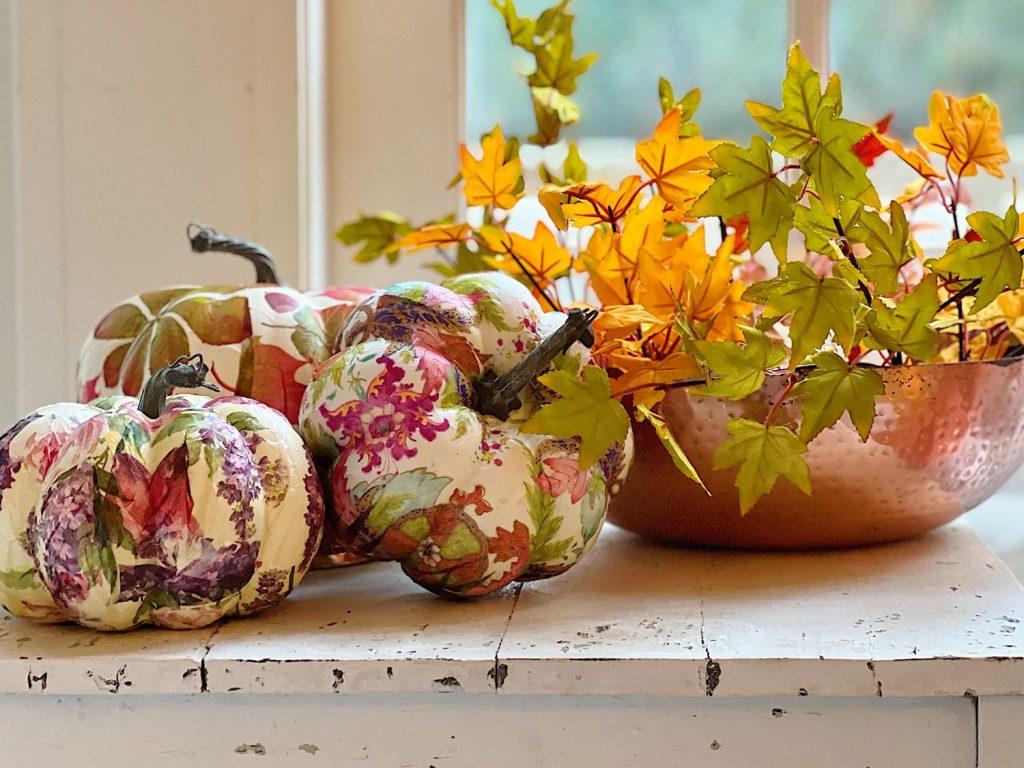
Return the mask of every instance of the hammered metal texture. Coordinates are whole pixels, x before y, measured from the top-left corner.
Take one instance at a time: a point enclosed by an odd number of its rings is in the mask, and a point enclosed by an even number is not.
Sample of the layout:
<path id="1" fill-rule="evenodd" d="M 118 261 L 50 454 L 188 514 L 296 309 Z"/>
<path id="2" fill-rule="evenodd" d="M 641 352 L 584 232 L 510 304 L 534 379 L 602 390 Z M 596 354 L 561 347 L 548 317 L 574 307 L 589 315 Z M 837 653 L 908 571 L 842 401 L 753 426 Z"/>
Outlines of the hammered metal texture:
<path id="1" fill-rule="evenodd" d="M 712 471 L 712 454 L 727 436 L 726 423 L 733 416 L 762 421 L 771 402 L 784 388 L 784 376 L 770 376 L 760 392 L 739 402 L 698 397 L 681 388 L 668 392 L 662 411 L 678 441 L 708 486 L 710 497 L 676 471 L 649 424 L 633 424 L 637 455 L 624 487 L 612 502 L 608 520 L 637 533 L 660 540 L 745 549 L 828 548 L 890 541 L 919 534 L 946 523 L 990 497 L 1024 461 L 1024 362 L 1014 360 L 895 367 L 881 370 L 886 394 L 878 401 L 874 428 L 868 441 L 863 444 L 847 417 L 812 441 L 805 457 L 810 468 L 812 496 L 805 495 L 783 478 L 745 517 L 740 517 L 734 469 Z M 799 415 L 799 405 L 787 399 L 773 422 L 793 427 Z"/>

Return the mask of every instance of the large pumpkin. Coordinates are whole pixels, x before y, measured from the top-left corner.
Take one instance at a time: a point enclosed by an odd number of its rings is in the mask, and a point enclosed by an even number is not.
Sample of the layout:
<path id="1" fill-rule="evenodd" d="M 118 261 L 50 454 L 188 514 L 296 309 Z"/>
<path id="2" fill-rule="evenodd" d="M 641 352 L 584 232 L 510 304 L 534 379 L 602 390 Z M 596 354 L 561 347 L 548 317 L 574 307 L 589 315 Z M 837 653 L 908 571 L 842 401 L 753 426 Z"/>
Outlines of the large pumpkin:
<path id="1" fill-rule="evenodd" d="M 578 441 L 521 432 L 520 425 L 553 395 L 531 377 L 510 412 L 489 416 L 479 402 L 482 390 L 499 391 L 506 379 L 516 380 L 528 357 L 542 373 L 553 360 L 557 367 L 578 376 L 590 359 L 589 349 L 577 341 L 589 331 L 577 309 L 571 319 L 559 312 L 544 312 L 527 289 L 509 276 L 492 273 L 454 277 L 439 285 L 420 282 L 400 283 L 376 294 L 353 312 L 343 333 L 344 350 L 326 364 L 306 390 L 299 429 L 316 456 L 331 464 L 329 480 L 333 505 L 325 533 L 325 547 L 400 562 L 409 576 L 428 590 L 453 595 L 478 595 L 492 592 L 515 580 L 546 578 L 568 569 L 590 549 L 603 523 L 607 501 L 624 476 L 631 457 L 631 441 L 613 446 L 598 463 L 581 470 Z"/>
<path id="2" fill-rule="evenodd" d="M 83 346 L 78 361 L 78 400 L 86 403 L 102 395 L 138 395 L 145 380 L 156 370 L 183 356 L 200 353 L 209 361 L 213 377 L 226 391 L 260 401 L 284 413 L 293 424 L 297 421 L 300 399 L 316 365 L 324 362 L 335 350 L 338 331 L 354 306 L 373 292 L 367 288 L 340 286 L 306 294 L 280 284 L 269 253 L 253 244 L 220 236 L 207 229 L 190 230 L 190 243 L 197 252 L 212 250 L 234 253 L 251 261 L 256 267 L 257 284 L 246 286 L 174 286 L 133 296 L 104 316 Z"/>
<path id="3" fill-rule="evenodd" d="M 199 388 L 208 370 L 201 360 L 181 360 L 157 372 L 145 386 L 140 402 L 126 397 L 109 398 L 92 405 L 60 404 L 35 411 L 0 438 L 0 599 L 13 614 L 42 621 L 72 620 L 95 629 L 122 630 L 148 623 L 171 628 L 199 628 L 227 615 L 251 613 L 280 601 L 303 578 L 317 549 L 322 531 L 323 499 L 310 457 L 297 433 L 280 413 L 257 401 L 233 396 L 215 400 L 195 395 L 167 395 L 168 386 Z"/>

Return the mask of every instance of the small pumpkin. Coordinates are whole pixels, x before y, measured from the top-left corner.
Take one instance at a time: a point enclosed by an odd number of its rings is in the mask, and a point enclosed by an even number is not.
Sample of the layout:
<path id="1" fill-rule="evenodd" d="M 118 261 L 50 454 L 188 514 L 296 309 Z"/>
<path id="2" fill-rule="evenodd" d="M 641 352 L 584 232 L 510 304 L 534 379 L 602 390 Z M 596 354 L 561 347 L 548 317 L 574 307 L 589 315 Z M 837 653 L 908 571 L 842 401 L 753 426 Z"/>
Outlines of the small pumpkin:
<path id="1" fill-rule="evenodd" d="M 280 413 L 257 401 L 240 397 L 168 396 L 169 388 L 202 388 L 209 370 L 198 354 L 158 370 L 145 385 L 139 400 L 125 397 L 106 398 L 89 405 L 64 403 L 40 408 L 0 437 L 0 600 L 13 614 L 42 621 L 70 620 L 99 630 L 123 630 L 150 623 L 169 628 L 197 628 L 232 614 L 246 615 L 279 602 L 303 578 L 314 556 L 322 533 L 323 499 L 312 461 L 297 433 Z"/>
<path id="2" fill-rule="evenodd" d="M 371 289 L 345 285 L 305 294 L 280 283 L 271 255 L 259 245 L 215 234 L 212 230 L 192 226 L 189 230 L 190 243 L 195 252 L 218 251 L 240 255 L 256 267 L 256 284 L 247 286 L 175 286 L 134 296 L 106 314 L 83 345 L 78 362 L 78 399 L 84 403 L 105 395 L 138 395 L 145 380 L 155 371 L 183 356 L 200 353 L 209 361 L 214 379 L 228 392 L 265 402 L 296 423 L 301 397 L 315 367 L 335 352 L 337 334 L 352 308 L 372 293 Z"/>
<path id="3" fill-rule="evenodd" d="M 624 478 L 631 456 L 631 437 L 609 449 L 598 463 L 581 470 L 578 440 L 523 433 L 519 427 L 553 394 L 534 379 L 552 365 L 578 376 L 590 360 L 590 351 L 579 339 L 588 337 L 592 315 L 579 310 L 545 313 L 525 286 L 505 275 L 490 273 L 453 277 L 440 284 L 405 282 L 380 291 L 354 310 L 343 332 L 343 350 L 321 369 L 308 388 L 301 408 L 300 431 L 318 459 L 327 464 L 333 510 L 326 525 L 325 548 L 399 562 L 413 581 L 437 593 L 472 596 L 494 592 L 513 581 L 546 578 L 567 570 L 591 548 L 604 521 L 607 502 Z M 482 398 L 500 392 L 507 394 L 504 408 Z"/>

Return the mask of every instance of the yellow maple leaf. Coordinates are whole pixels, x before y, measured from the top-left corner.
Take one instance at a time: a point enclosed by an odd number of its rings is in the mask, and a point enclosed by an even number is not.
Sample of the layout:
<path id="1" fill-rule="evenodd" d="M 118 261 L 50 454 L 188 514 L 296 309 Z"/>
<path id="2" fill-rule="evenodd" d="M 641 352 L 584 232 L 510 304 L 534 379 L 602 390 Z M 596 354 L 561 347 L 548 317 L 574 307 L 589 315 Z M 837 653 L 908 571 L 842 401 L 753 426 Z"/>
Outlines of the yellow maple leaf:
<path id="1" fill-rule="evenodd" d="M 929 105 L 929 125 L 916 128 L 914 134 L 920 143 L 930 150 L 946 158 L 953 173 L 962 176 L 972 176 L 976 174 L 978 165 L 997 178 L 1003 178 L 1001 166 L 1009 160 L 1009 154 L 1001 138 L 1001 121 L 998 108 L 985 94 L 976 94 L 962 100 L 936 90 L 932 95 Z"/>
<path id="2" fill-rule="evenodd" d="M 617 228 L 619 220 L 631 209 L 639 204 L 639 194 L 644 185 L 639 175 L 630 175 L 623 179 L 618 188 L 614 190 L 604 183 L 575 185 L 566 189 L 565 194 L 570 201 L 562 205 L 562 213 L 567 221 L 578 227 L 593 226 L 608 222 Z"/>
<path id="3" fill-rule="evenodd" d="M 400 250 L 411 253 L 429 248 L 440 247 L 451 245 L 468 240 L 472 232 L 470 225 L 463 223 L 458 224 L 428 225 L 409 233 L 387 250 L 391 251 Z"/>
<path id="4" fill-rule="evenodd" d="M 604 340 L 611 340 L 620 339 L 633 334 L 644 327 L 664 327 L 662 323 L 642 306 L 635 304 L 605 306 L 593 324 L 593 328 L 597 336 Z"/>
<path id="5" fill-rule="evenodd" d="M 460 154 L 462 176 L 464 180 L 463 193 L 469 206 L 488 205 L 503 209 L 511 209 L 521 196 L 522 182 L 521 164 L 518 155 L 506 160 L 507 141 L 498 125 L 482 139 L 482 155 L 479 160 L 462 144 Z"/>
<path id="6" fill-rule="evenodd" d="M 651 139 L 640 142 L 636 148 L 636 160 L 647 175 L 657 185 L 660 195 L 680 212 L 685 212 L 692 204 L 713 182 L 708 172 L 716 165 L 708 154 L 719 142 L 709 141 L 700 136 L 689 138 L 679 138 L 681 113 L 678 107 L 667 112 L 655 129 Z"/>
<path id="7" fill-rule="evenodd" d="M 537 221 L 533 236 L 528 238 L 493 227 L 483 227 L 480 231 L 487 245 L 496 255 L 484 257 L 486 262 L 495 268 L 515 276 L 531 275 L 543 288 L 568 271 L 572 261 L 568 250 L 559 244 L 551 230 L 542 222 Z"/>
<path id="8" fill-rule="evenodd" d="M 743 300 L 742 296 L 748 286 L 741 282 L 735 282 L 730 285 L 722 304 L 714 316 L 711 327 L 706 338 L 711 341 L 717 340 L 744 341 L 742 326 L 748 324 L 750 316 L 755 307 L 753 303 Z"/>
<path id="9" fill-rule="evenodd" d="M 907 149 L 899 140 L 881 133 L 876 130 L 873 135 L 884 147 L 892 152 L 921 176 L 925 178 L 940 178 L 941 174 L 933 168 L 922 150 L 916 147 Z"/>

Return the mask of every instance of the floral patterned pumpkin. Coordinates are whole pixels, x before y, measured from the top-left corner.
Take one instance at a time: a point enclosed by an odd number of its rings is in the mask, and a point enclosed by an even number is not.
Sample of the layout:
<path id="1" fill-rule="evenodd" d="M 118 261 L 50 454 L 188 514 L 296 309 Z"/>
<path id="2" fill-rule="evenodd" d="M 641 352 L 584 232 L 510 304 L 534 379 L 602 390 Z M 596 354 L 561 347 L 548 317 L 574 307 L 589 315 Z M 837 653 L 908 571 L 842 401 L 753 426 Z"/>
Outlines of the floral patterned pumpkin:
<path id="1" fill-rule="evenodd" d="M 596 465 L 580 470 L 577 441 L 521 432 L 520 425 L 553 395 L 534 380 L 519 394 L 519 407 L 503 419 L 474 410 L 475 394 L 488 379 L 513 372 L 525 357 L 566 321 L 566 314 L 544 311 L 527 289 L 509 276 L 489 273 L 454 277 L 439 285 L 422 282 L 400 283 L 374 295 L 353 312 L 343 333 L 344 351 L 330 360 L 313 380 L 303 399 L 299 429 L 317 457 L 328 464 L 333 510 L 326 525 L 325 548 L 399 561 L 409 576 L 430 591 L 455 595 L 479 595 L 494 592 L 513 581 L 544 578 L 566 571 L 590 549 L 604 521 L 607 501 L 623 479 L 631 458 L 631 438 L 612 447 Z M 577 341 L 554 360 L 556 366 L 577 375 L 590 360 L 589 350 Z"/>
<path id="2" fill-rule="evenodd" d="M 306 294 L 280 284 L 269 253 L 256 245 L 220 236 L 203 228 L 190 234 L 194 250 L 228 251 L 252 260 L 257 269 L 257 284 L 249 286 L 187 286 L 173 287 L 134 296 L 105 315 L 81 349 L 78 366 L 79 402 L 89 402 L 102 395 L 138 395 L 144 382 L 153 372 L 183 356 L 201 352 L 210 363 L 213 376 L 221 386 L 232 393 L 258 400 L 284 413 L 293 424 L 297 422 L 299 403 L 315 366 L 325 361 L 335 350 L 337 334 L 352 308 L 373 292 L 366 288 L 342 286 Z"/>
<path id="3" fill-rule="evenodd" d="M 298 435 L 280 413 L 254 400 L 237 397 L 215 399 L 194 395 L 167 396 L 168 386 L 200 387 L 208 370 L 201 360 L 181 360 L 157 372 L 145 386 L 141 399 L 109 398 L 90 405 L 60 404 L 39 409 L 0 437 L 0 599 L 13 614 L 42 621 L 70 620 L 101 630 L 123 630 L 150 623 L 169 628 L 197 628 L 232 614 L 248 614 L 279 602 L 303 578 L 314 556 L 322 534 L 323 500 L 311 458 Z"/>

